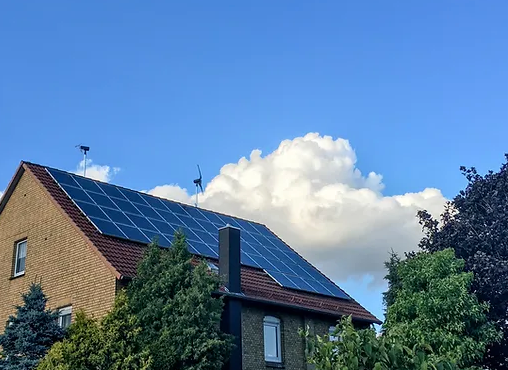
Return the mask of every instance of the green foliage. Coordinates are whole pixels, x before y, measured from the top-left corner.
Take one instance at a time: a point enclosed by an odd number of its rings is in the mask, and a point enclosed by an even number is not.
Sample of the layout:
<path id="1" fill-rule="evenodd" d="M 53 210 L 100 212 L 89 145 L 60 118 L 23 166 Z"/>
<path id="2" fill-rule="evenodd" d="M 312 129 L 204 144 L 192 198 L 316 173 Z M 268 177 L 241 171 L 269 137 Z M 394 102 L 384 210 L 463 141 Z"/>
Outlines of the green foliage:
<path id="1" fill-rule="evenodd" d="M 154 242 L 148 249 L 138 268 L 137 275 L 128 288 L 128 295 L 132 310 L 143 330 L 140 335 L 143 346 L 148 349 L 153 358 L 153 370 L 175 370 L 179 369 L 194 370 L 219 370 L 228 357 L 232 344 L 232 337 L 220 332 L 220 320 L 223 307 L 223 300 L 212 296 L 220 287 L 219 277 L 209 271 L 205 263 L 201 263 L 196 266 L 191 265 L 192 255 L 188 252 L 184 234 L 176 233 L 171 249 L 160 249 Z"/>
<path id="2" fill-rule="evenodd" d="M 399 256 L 392 250 L 390 254 L 390 258 L 386 263 L 385 261 L 385 266 L 388 272 L 384 279 L 388 282 L 388 290 L 383 293 L 383 302 L 386 308 L 387 307 L 391 306 L 395 301 L 397 293 L 400 287 L 400 281 L 397 269 L 401 260 Z"/>
<path id="3" fill-rule="evenodd" d="M 454 370 L 459 369 L 454 362 L 446 358 L 434 354 L 429 345 L 415 345 L 411 347 L 404 346 L 397 336 L 376 336 L 376 332 L 372 329 L 355 330 L 350 317 L 345 317 L 339 322 L 333 335 L 340 339 L 338 341 L 330 341 L 328 335 L 312 337 L 307 330 L 299 333 L 306 338 L 308 361 L 316 366 L 316 370 Z"/>
<path id="4" fill-rule="evenodd" d="M 55 344 L 44 359 L 38 366 L 37 370 L 85 370 L 97 368 L 97 364 L 101 362 L 97 355 L 98 351 L 102 344 L 99 325 L 94 319 L 87 317 L 83 311 L 78 311 L 75 318 L 75 322 L 69 327 L 66 339 L 61 342 Z"/>
<path id="5" fill-rule="evenodd" d="M 139 340 L 140 329 L 135 318 L 130 312 L 126 295 L 122 291 L 117 297 L 112 311 L 99 323 L 95 320 L 86 316 L 82 311 L 77 313 L 75 322 L 70 326 L 68 336 L 64 341 L 55 344 L 37 368 L 39 370 L 94 370 L 98 369 L 111 370 L 146 370 L 150 369 L 151 360 L 147 351 L 142 349 Z"/>
<path id="6" fill-rule="evenodd" d="M 33 283 L 30 287 L 28 292 L 22 295 L 23 301 L 23 305 L 16 307 L 17 312 L 15 316 L 10 316 L 4 334 L 0 335 L 0 345 L 3 349 L 1 354 L 0 365 L 0 369 L 5 370 L 26 370 L 35 368 L 39 362 L 45 355 L 53 343 L 63 338 L 64 332 L 57 324 L 58 313 L 50 310 L 46 310 L 47 299 L 42 290 L 41 285 Z"/>
<path id="7" fill-rule="evenodd" d="M 420 241 L 420 246 L 424 251 L 433 252 L 450 248 L 454 249 L 457 257 L 465 260 L 466 271 L 473 272 L 475 278 L 471 289 L 481 301 L 491 304 L 488 316 L 491 321 L 496 323 L 503 333 L 502 341 L 490 345 L 483 363 L 484 367 L 491 369 L 508 369 L 508 283 L 508 214 L 508 155 L 504 155 L 507 159 L 498 172 L 489 171 L 486 175 L 482 176 L 478 174 L 475 168 L 469 168 L 462 167 L 461 171 L 468 181 L 467 187 L 456 196 L 441 216 L 441 225 L 427 212 L 423 211 L 418 214 L 426 236 Z"/>
<path id="8" fill-rule="evenodd" d="M 480 364 L 488 344 L 500 338 L 494 327 L 487 319 L 488 305 L 484 303 L 479 303 L 477 297 L 470 292 L 474 274 L 464 272 L 464 261 L 456 258 L 453 251 L 449 249 L 437 253 L 419 253 L 408 259 L 396 263 L 396 276 L 397 286 L 392 288 L 395 298 L 387 309 L 385 322 L 383 326 L 384 332 L 391 335 L 397 334 L 403 345 L 411 347 L 420 343 L 428 344 L 440 355 L 454 359 L 462 368 Z"/>

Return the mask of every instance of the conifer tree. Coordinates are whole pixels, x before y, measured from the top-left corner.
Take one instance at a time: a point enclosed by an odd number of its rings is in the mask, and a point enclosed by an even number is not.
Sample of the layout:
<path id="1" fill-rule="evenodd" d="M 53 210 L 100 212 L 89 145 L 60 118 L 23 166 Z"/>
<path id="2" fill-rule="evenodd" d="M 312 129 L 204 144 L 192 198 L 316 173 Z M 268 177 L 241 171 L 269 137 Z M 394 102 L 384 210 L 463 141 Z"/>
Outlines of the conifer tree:
<path id="1" fill-rule="evenodd" d="M 137 275 L 128 288 L 128 296 L 132 311 L 139 321 L 142 341 L 152 356 L 154 370 L 213 370 L 220 369 L 227 359 L 232 345 L 231 337 L 220 331 L 220 322 L 223 305 L 222 300 L 213 296 L 220 286 L 219 278 L 209 270 L 205 263 L 201 263 L 196 266 L 192 264 L 192 255 L 188 252 L 185 237 L 182 233 L 176 233 L 171 249 L 160 249 L 156 243 L 152 243 L 138 267 Z"/>
<path id="2" fill-rule="evenodd" d="M 64 337 L 64 330 L 57 324 L 58 314 L 59 313 L 46 309 L 47 299 L 40 284 L 32 283 L 28 292 L 22 295 L 23 300 L 23 304 L 16 307 L 16 315 L 10 316 L 4 332 L 0 337 L 0 345 L 2 349 L 0 364 L 0 370 L 27 370 L 34 369 L 47 352 L 52 345 Z"/>

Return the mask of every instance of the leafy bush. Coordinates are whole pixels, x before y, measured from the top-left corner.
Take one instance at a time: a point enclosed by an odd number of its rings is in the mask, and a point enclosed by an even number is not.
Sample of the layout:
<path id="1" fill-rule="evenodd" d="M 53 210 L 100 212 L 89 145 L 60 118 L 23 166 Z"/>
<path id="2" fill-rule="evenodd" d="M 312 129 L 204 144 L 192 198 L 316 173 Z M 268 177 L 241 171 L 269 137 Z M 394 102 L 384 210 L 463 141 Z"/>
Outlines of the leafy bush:
<path id="1" fill-rule="evenodd" d="M 136 322 L 136 318 L 130 313 L 127 298 L 123 291 L 116 298 L 114 308 L 100 323 L 92 318 L 88 317 L 81 310 L 77 313 L 75 322 L 69 328 L 68 337 L 63 341 L 55 344 L 44 359 L 38 366 L 37 370 L 94 370 L 98 369 L 117 370 L 150 370 L 151 359 L 147 351 L 142 348 L 139 339 L 140 329 Z"/>
<path id="2" fill-rule="evenodd" d="M 397 272 L 390 271 L 390 296 L 391 304 L 387 307 L 386 320 L 383 326 L 384 332 L 392 335 L 398 333 L 402 344 L 411 347 L 419 343 L 429 344 L 439 354 L 454 359 L 460 367 L 480 365 L 488 345 L 502 338 L 493 323 L 487 319 L 488 307 L 487 303 L 480 303 L 475 295 L 470 291 L 473 281 L 473 274 L 464 271 L 464 261 L 455 257 L 453 250 L 447 249 L 433 253 L 419 253 L 410 258 L 401 261 L 393 258 L 389 264 Z"/>
<path id="3" fill-rule="evenodd" d="M 403 345 L 398 337 L 385 335 L 377 336 L 374 329 L 355 330 L 350 317 L 345 317 L 338 324 L 333 335 L 339 340 L 330 340 L 328 335 L 312 337 L 308 330 L 301 330 L 300 334 L 306 339 L 308 361 L 316 366 L 316 370 L 457 370 L 458 368 L 454 362 L 445 357 L 437 356 L 428 345 L 416 345 L 411 348 Z"/>

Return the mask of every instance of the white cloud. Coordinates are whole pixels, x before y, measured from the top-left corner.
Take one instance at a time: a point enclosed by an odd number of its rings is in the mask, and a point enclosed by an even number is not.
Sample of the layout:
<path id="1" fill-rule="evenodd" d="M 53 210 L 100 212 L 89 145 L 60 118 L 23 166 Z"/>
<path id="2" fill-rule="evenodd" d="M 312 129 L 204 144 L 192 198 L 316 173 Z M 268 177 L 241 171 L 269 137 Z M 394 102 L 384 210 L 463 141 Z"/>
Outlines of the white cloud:
<path id="1" fill-rule="evenodd" d="M 356 154 L 347 140 L 311 133 L 301 137 L 283 141 L 276 150 L 263 157 L 260 150 L 253 150 L 249 158 L 242 157 L 238 162 L 224 165 L 219 174 L 208 183 L 199 206 L 262 222 L 332 279 L 343 280 L 347 278 L 371 275 L 375 283 L 380 283 L 385 273 L 383 263 L 387 259 L 390 248 L 400 252 L 414 250 L 422 235 L 416 217 L 417 209 L 426 209 L 436 216 L 440 213 L 446 200 L 438 189 L 427 188 L 417 193 L 409 193 L 393 196 L 384 196 L 382 192 L 384 188 L 381 175 L 372 172 L 364 176 L 356 166 Z M 148 193 L 193 204 L 193 195 L 175 185 L 163 185 L 152 189 Z"/>
<path id="2" fill-rule="evenodd" d="M 93 164 L 93 161 L 90 159 L 86 159 L 86 177 L 97 180 L 105 182 L 110 182 L 114 176 L 121 170 L 117 167 L 111 167 L 107 165 L 101 165 Z M 74 172 L 79 175 L 84 175 L 85 160 L 82 160 L 79 164 L 77 168 Z"/>
<path id="3" fill-rule="evenodd" d="M 156 187 L 146 192 L 149 194 L 160 197 L 165 198 L 184 203 L 191 204 L 191 200 L 186 188 L 182 188 L 175 184 L 170 184 L 168 185 L 156 186 Z"/>

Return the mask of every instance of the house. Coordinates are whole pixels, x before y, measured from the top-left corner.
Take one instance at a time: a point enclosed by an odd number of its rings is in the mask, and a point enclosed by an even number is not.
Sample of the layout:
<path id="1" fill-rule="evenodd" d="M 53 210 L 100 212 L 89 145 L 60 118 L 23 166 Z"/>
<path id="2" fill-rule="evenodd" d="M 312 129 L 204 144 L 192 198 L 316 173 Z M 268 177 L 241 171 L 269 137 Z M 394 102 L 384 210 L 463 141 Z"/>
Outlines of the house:
<path id="1" fill-rule="evenodd" d="M 31 282 L 41 280 L 50 307 L 59 310 L 61 326 L 68 326 L 75 312 L 81 308 L 96 317 L 106 314 L 112 306 L 116 292 L 127 284 L 135 274 L 137 264 L 147 243 L 153 235 L 159 234 L 161 247 L 169 247 L 172 231 L 180 226 L 187 235 L 191 252 L 206 257 L 225 279 L 225 287 L 220 293 L 226 298 L 222 327 L 236 337 L 237 350 L 233 353 L 228 369 L 255 370 L 273 368 L 292 370 L 306 369 L 304 341 L 298 335 L 298 328 L 309 326 L 312 333 L 326 334 L 342 315 L 351 315 L 356 325 L 366 327 L 380 321 L 295 252 L 265 226 L 242 219 L 181 204 L 28 162 L 21 162 L 0 202 L 0 321 L 5 323 Z"/>

